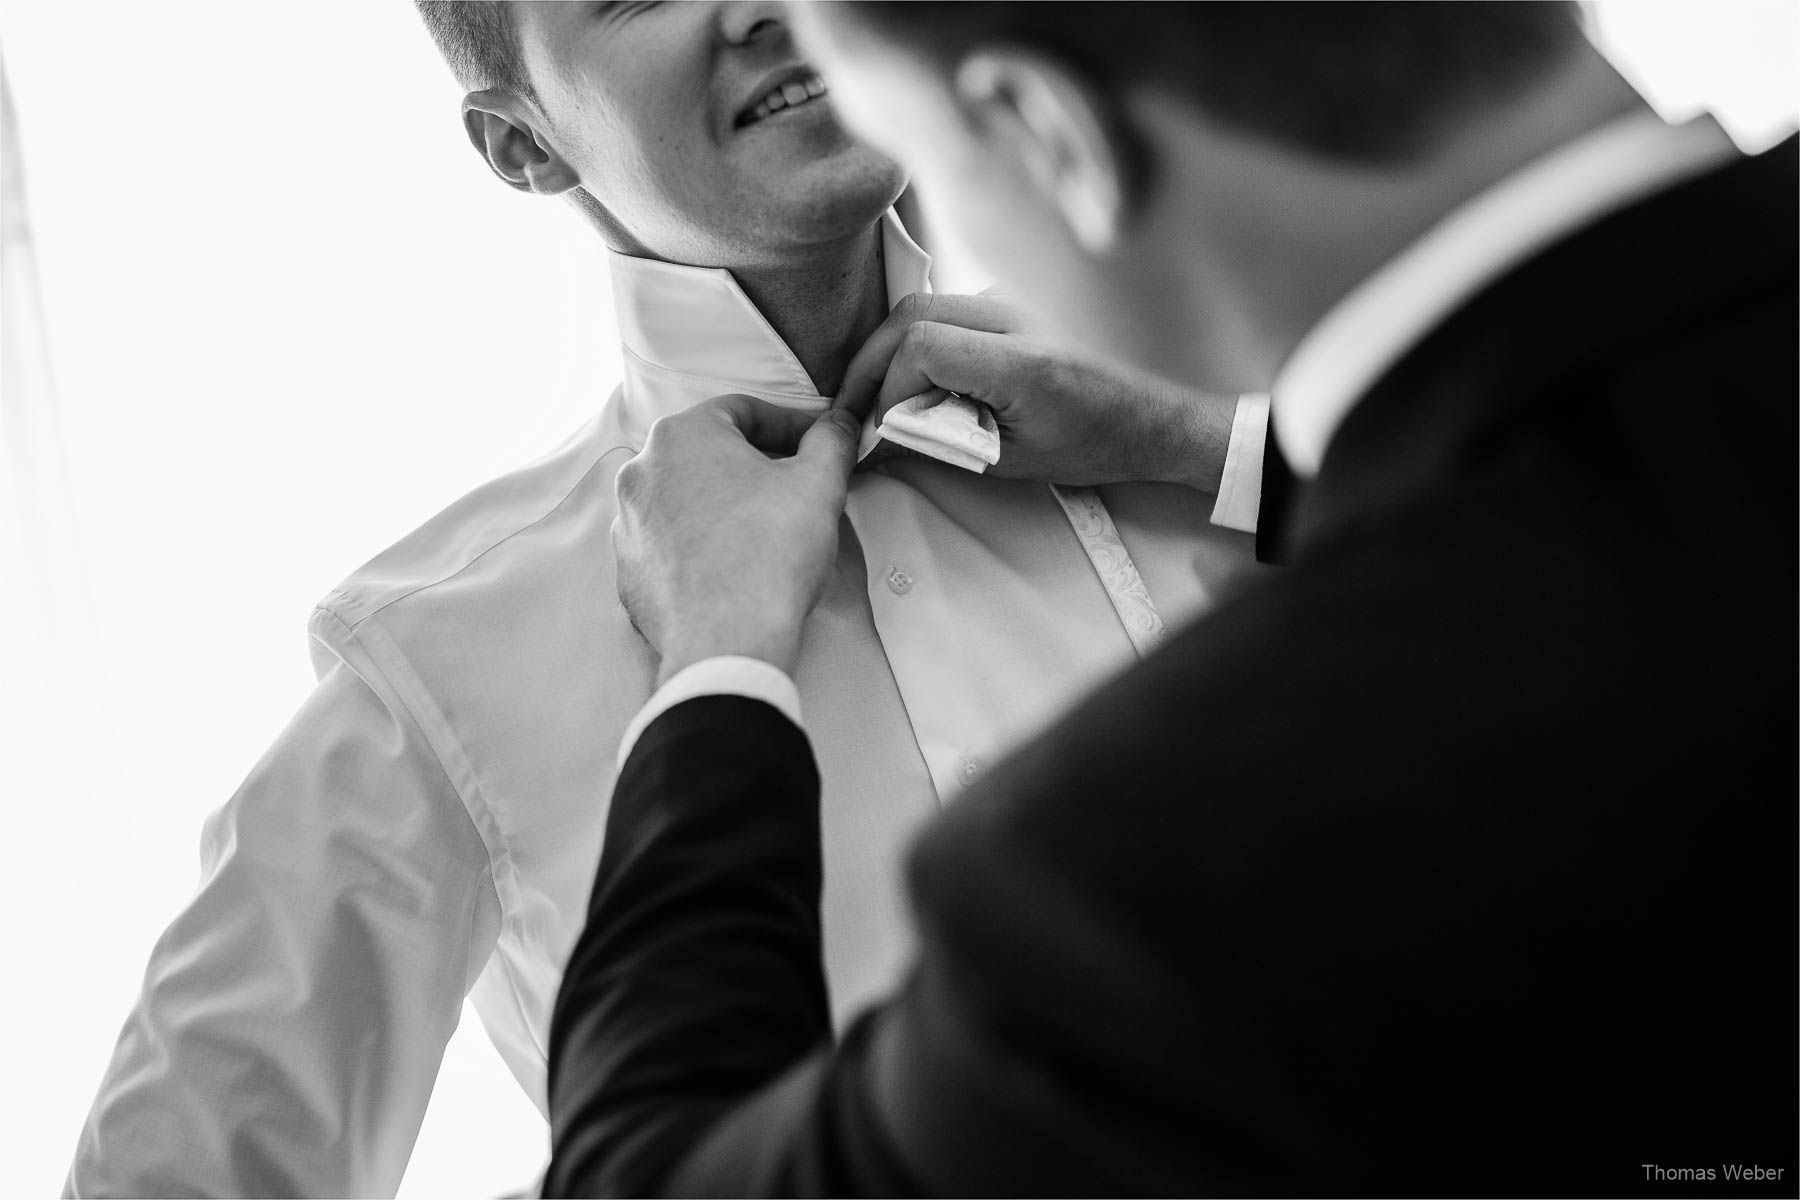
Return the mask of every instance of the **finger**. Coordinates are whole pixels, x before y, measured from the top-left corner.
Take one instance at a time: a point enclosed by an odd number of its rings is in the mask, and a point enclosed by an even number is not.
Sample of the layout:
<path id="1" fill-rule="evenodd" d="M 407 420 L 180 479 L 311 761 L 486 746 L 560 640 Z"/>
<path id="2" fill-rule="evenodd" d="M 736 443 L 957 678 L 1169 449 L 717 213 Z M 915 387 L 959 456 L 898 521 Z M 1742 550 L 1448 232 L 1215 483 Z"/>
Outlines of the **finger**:
<path id="1" fill-rule="evenodd" d="M 733 427 L 755 448 L 769 454 L 789 455 L 796 451 L 804 435 L 817 418 L 817 413 L 778 405 L 744 394 L 730 394 L 713 398 L 696 407 L 704 413 L 710 413 Z"/>
<path id="2" fill-rule="evenodd" d="M 993 333 L 1011 332 L 1018 326 L 1018 316 L 1009 304 L 988 296 L 914 294 L 903 298 L 851 359 L 834 407 L 846 407 L 860 417 L 866 416 L 878 394 L 890 363 L 912 325 L 925 320 Z"/>
<path id="3" fill-rule="evenodd" d="M 928 322 L 915 323 L 890 362 L 873 408 L 878 419 L 903 401 L 937 387 L 985 401 L 999 388 L 1012 368 L 1014 356 L 1011 340 L 1005 335 Z"/>
<path id="4" fill-rule="evenodd" d="M 847 410 L 835 409 L 821 414 L 800 440 L 794 461 L 808 470 L 816 472 L 838 492 L 842 492 L 855 465 L 861 423 Z"/>

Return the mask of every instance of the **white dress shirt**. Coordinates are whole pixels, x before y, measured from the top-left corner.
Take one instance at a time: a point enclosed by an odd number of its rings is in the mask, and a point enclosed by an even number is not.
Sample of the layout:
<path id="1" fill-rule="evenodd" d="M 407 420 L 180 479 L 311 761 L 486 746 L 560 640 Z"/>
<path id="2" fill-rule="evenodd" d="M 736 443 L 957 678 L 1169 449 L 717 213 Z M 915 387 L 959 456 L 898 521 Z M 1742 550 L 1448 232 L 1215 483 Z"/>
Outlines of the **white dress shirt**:
<path id="1" fill-rule="evenodd" d="M 153 950 L 144 982 L 80 1140 L 69 1183 L 75 1194 L 381 1195 L 397 1188 L 465 994 L 521 1084 L 542 1110 L 550 1015 L 565 959 L 584 922 L 622 735 L 653 690 L 655 660 L 618 604 L 609 537 L 616 474 L 657 418 L 714 394 L 736 390 L 800 408 L 824 405 L 803 369 L 727 273 L 619 257 L 612 263 L 626 378 L 596 418 L 553 454 L 472 492 L 361 569 L 321 603 L 309 625 L 319 686 L 204 833 L 202 883 Z M 839 1018 L 887 990 L 908 954 L 898 868 L 911 833 L 990 763 L 1135 654 L 1087 547 L 1049 488 L 900 459 L 855 476 L 837 569 L 806 629 L 793 687 L 810 720 L 823 780 L 825 961 Z M 1117 540 L 1170 625 L 1199 612 L 1252 555 L 1247 534 L 1209 524 L 1214 500 L 1175 486 L 1098 488 Z M 890 216 L 884 240 L 890 299 L 927 287 L 928 261 Z"/>

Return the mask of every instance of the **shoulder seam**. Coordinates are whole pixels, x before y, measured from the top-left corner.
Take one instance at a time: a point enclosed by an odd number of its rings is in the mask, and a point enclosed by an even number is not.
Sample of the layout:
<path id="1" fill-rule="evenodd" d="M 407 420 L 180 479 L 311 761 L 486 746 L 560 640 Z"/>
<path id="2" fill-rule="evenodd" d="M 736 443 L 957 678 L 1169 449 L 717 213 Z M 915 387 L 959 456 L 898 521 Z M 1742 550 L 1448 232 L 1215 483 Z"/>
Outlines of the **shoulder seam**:
<path id="1" fill-rule="evenodd" d="M 446 574 L 428 582 L 421 583 L 385 601 L 351 622 L 329 605 L 332 597 L 341 594 L 336 589 L 315 607 L 322 611 L 327 612 L 353 635 L 356 628 L 392 606 L 418 593 L 448 582 L 472 567 L 495 549 L 553 516 L 582 485 L 610 454 L 618 450 L 625 450 L 635 454 L 637 450 L 625 442 L 607 447 L 598 453 L 590 464 L 557 501 L 537 517 L 507 533 Z"/>
<path id="2" fill-rule="evenodd" d="M 434 764 L 450 792 L 457 800 L 457 806 L 475 839 L 481 843 L 482 855 L 487 860 L 485 873 L 488 878 L 488 887 L 493 895 L 493 906 L 500 915 L 499 931 L 506 929 L 506 920 L 511 913 L 506 892 L 500 885 L 500 859 L 511 861 L 511 852 L 504 844 L 504 834 L 494 822 L 486 802 L 473 799 L 457 782 L 445 760 L 445 754 L 425 722 L 403 688 L 387 670 L 351 624 L 321 603 L 313 612 L 334 622 L 356 649 L 362 662 L 353 666 L 338 648 L 315 633 L 312 639 L 323 644 L 339 662 L 360 675 L 363 671 L 372 671 L 378 675 L 411 725 L 430 752 Z M 488 813 L 488 824 L 493 824 L 493 837 L 484 829 L 475 812 L 477 801 L 483 813 Z M 376 692 L 376 698 L 389 710 L 392 706 L 382 694 Z M 445 736 L 455 741 L 455 733 L 445 728 Z M 495 847 L 494 839 L 498 837 L 503 846 Z M 457 754 L 461 754 L 461 745 L 457 745 Z M 510 985 L 517 990 L 517 980 Z M 427 690 L 427 702 L 431 699 Z"/>
<path id="3" fill-rule="evenodd" d="M 486 870 L 491 881 L 494 876 L 494 852 L 470 809 L 470 801 L 451 773 L 435 740 L 396 682 L 362 643 L 355 629 L 336 612 L 322 605 L 314 610 L 336 623 L 348 639 L 359 648 L 367 669 L 375 671 L 402 706 L 406 718 L 429 749 L 432 759 L 445 783 L 458 799 L 458 807 L 482 846 L 488 861 Z M 331 643 L 314 634 L 314 640 L 320 641 L 346 667 L 356 670 Z M 495 888 L 496 905 L 504 915 L 506 906 Z"/>

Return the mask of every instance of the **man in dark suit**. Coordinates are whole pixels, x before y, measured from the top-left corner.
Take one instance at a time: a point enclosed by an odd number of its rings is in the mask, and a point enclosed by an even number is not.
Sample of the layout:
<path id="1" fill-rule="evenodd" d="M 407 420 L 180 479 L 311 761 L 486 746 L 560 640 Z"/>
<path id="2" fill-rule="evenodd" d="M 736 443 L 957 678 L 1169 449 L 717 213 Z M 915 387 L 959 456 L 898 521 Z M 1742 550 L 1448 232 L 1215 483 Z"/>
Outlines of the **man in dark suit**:
<path id="1" fill-rule="evenodd" d="M 629 735 L 589 918 L 559 999 L 550 1086 L 555 1149 L 547 1193 L 1573 1193 L 1795 1191 L 1796 144 L 1743 159 L 1710 123 L 1664 126 L 1585 42 L 1564 5 L 1117 5 L 809 6 L 806 32 L 846 117 L 907 165 L 1007 279 L 1073 341 L 1215 391 L 1271 390 L 1280 443 L 1303 485 L 1289 525 L 1292 567 L 1233 597 L 977 785 L 921 839 L 910 863 L 918 962 L 904 990 L 832 1045 L 819 961 L 817 779 L 785 674 L 833 548 L 855 422 L 845 414 L 804 422 L 737 397 L 665 421 L 620 481 L 621 598 L 663 658 L 664 686 Z M 1172 413 L 1035 411 L 1026 399 L 1000 415 L 1007 449 L 1060 469 L 1102 439 L 1119 463 L 1181 443 Z M 951 387 L 929 334 L 893 363 Z"/>

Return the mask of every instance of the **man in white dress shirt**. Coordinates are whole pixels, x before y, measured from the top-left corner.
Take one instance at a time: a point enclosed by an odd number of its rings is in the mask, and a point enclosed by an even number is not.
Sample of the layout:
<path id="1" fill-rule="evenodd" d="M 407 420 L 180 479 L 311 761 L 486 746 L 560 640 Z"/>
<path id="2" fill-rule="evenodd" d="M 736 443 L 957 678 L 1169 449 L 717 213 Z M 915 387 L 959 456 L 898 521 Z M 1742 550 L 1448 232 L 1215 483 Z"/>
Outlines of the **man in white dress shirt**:
<path id="1" fill-rule="evenodd" d="M 613 479 L 659 418 L 726 391 L 800 408 L 824 408 L 856 350 L 902 297 L 928 291 L 928 261 L 888 210 L 905 183 L 894 165 L 844 135 L 771 4 L 421 6 L 463 84 L 470 140 L 508 186 L 573 201 L 611 245 L 625 380 L 592 421 L 555 452 L 470 494 L 372 561 L 323 599 L 310 624 L 318 687 L 205 832 L 201 887 L 159 942 L 78 1146 L 68 1185 L 72 1194 L 390 1195 L 398 1186 L 465 995 L 524 1089 L 542 1110 L 551 1006 L 586 911 L 622 734 L 654 688 L 655 660 L 619 605 L 608 533 L 615 514 Z M 1166 483 L 1057 490 L 919 459 L 893 459 L 858 476 L 834 580 L 807 629 L 797 674 L 825 778 L 826 961 L 840 1018 L 888 988 L 907 953 L 897 867 L 909 834 L 1000 756 L 1172 626 L 1203 610 L 1251 554 L 1264 415 L 1248 402 L 1212 414 L 1210 488 L 1228 500 Z M 918 314 L 980 322 L 990 308 L 953 302 L 896 315 L 890 333 Z"/>

